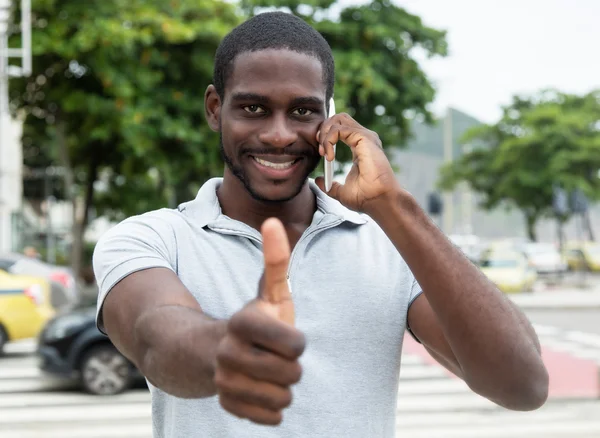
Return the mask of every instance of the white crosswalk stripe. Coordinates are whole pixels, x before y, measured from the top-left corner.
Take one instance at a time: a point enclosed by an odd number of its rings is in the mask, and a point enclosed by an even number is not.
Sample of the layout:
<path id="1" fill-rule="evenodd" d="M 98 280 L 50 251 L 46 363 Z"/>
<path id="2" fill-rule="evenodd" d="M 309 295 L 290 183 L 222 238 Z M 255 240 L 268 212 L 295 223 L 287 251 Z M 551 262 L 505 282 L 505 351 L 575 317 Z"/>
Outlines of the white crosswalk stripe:
<path id="1" fill-rule="evenodd" d="M 516 412 L 503 409 L 471 391 L 463 381 L 451 377 L 438 366 L 424 364 L 418 356 L 404 355 L 398 394 L 397 437 L 426 438 L 590 438 L 600 436 L 600 401 L 549 402 L 541 409 L 531 412 Z M 134 389 L 118 396 L 102 397 L 88 395 L 76 390 L 68 390 L 58 382 L 45 380 L 37 369 L 35 357 L 15 347 L 15 351 L 8 348 L 8 356 L 0 359 L 0 438 L 152 438 L 150 395 L 146 389 Z"/>
<path id="2" fill-rule="evenodd" d="M 411 368 L 440 367 L 433 365 L 423 365 L 418 357 L 412 357 L 408 362 L 405 355 L 401 372 L 396 423 L 397 427 L 397 437 L 426 438 L 589 438 L 600 436 L 600 400 L 574 401 L 549 401 L 540 409 L 530 412 L 519 412 L 507 410 L 472 392 L 463 381 L 450 377 L 447 373 L 436 376 L 432 373 L 419 371 L 415 372 Z M 542 328 L 538 332 L 544 332 L 545 338 L 564 343 L 564 334 L 554 331 L 550 328 Z M 431 374 L 430 379 L 414 379 L 410 377 L 418 373 Z M 582 336 L 576 339 L 579 343 L 585 339 L 588 343 L 592 342 L 590 338 Z M 572 344 L 568 347 L 573 350 L 578 348 Z"/>

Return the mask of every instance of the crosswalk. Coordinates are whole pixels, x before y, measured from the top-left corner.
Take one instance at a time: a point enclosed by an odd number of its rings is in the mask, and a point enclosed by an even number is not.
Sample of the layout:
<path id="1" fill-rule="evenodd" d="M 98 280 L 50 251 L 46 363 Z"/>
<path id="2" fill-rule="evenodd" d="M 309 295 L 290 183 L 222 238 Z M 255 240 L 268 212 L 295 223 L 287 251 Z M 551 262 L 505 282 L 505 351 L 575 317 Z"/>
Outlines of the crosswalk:
<path id="1" fill-rule="evenodd" d="M 452 377 L 441 367 L 427 363 L 418 355 L 404 353 L 398 399 L 397 423 L 397 437 L 426 438 L 591 438 L 600 436 L 600 400 L 549 401 L 543 408 L 532 412 L 514 412 L 503 409 L 471 391 L 464 382 Z M 8 346 L 6 357 L 0 358 L 0 438 L 152 438 L 150 396 L 146 389 L 134 389 L 118 396 L 102 397 L 88 395 L 61 382 L 44 379 L 37 369 L 36 360 L 26 344 Z"/>

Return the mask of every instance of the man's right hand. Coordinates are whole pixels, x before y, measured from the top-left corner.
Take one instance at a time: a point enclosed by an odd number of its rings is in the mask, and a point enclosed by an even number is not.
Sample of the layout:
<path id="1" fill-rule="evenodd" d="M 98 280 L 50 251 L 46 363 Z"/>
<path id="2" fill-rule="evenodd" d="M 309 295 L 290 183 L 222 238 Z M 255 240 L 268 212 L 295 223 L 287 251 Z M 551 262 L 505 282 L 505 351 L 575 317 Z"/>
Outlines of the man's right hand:
<path id="1" fill-rule="evenodd" d="M 225 410 L 238 417 L 248 419 L 256 423 L 268 425 L 278 425 L 282 420 L 282 410 L 290 405 L 292 400 L 291 385 L 299 382 L 302 372 L 298 359 L 305 349 L 305 336 L 294 327 L 294 308 L 287 280 L 287 272 L 290 255 L 290 247 L 284 227 L 278 219 L 267 219 L 263 225 L 261 231 L 263 238 L 264 272 L 259 285 L 258 297 L 232 316 L 228 324 L 227 332 L 218 346 L 214 379 L 220 403 Z"/>

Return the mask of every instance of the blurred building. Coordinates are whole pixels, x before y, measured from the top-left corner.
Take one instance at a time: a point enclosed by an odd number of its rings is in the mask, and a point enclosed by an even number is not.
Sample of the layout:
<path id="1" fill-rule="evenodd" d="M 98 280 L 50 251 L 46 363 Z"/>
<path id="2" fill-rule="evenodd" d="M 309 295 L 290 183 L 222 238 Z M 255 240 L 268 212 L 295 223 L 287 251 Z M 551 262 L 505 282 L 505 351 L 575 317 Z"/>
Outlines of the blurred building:
<path id="1" fill-rule="evenodd" d="M 433 126 L 416 120 L 413 124 L 413 138 L 404 149 L 391 151 L 391 160 L 398 170 L 398 179 L 408 191 L 412 193 L 423 208 L 427 209 L 428 195 L 436 190 L 439 168 L 447 161 L 459 159 L 469 148 L 461 143 L 460 139 L 467 130 L 482 123 L 475 118 L 456 109 L 449 108 L 445 116 L 437 121 Z M 485 238 L 498 238 L 507 237 L 526 238 L 526 231 L 524 217 L 520 211 L 500 208 L 490 212 L 483 211 L 479 206 L 479 197 L 473 193 L 465 185 L 451 193 L 443 195 L 444 207 L 442 217 L 433 217 L 446 234 L 472 234 Z M 537 227 L 538 239 L 546 241 L 554 241 L 557 237 L 556 223 L 551 220 L 542 220 Z M 576 239 L 581 234 L 576 220 L 572 220 L 565 228 L 566 239 Z M 600 234 L 600 205 L 591 210 L 591 220 L 593 228 Z"/>
<path id="2" fill-rule="evenodd" d="M 21 124 L 14 121 L 5 114 L 6 120 L 1 125 L 6 132 L 0 132 L 0 135 L 3 143 L 0 149 L 0 252 L 5 252 L 11 250 L 18 245 L 19 234 L 18 231 L 18 219 L 22 204 L 22 152 L 20 140 L 21 134 Z M 4 117 L 1 113 L 0 117 Z"/>

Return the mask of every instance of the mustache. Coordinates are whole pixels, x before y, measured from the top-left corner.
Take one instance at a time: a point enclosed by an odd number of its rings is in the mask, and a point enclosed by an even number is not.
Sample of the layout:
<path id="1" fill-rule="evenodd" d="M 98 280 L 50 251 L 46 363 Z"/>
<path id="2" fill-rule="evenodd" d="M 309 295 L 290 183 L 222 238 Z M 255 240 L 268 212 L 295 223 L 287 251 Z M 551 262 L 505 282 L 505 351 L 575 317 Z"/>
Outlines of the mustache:
<path id="1" fill-rule="evenodd" d="M 240 155 L 284 155 L 302 157 L 312 157 L 318 154 L 317 150 L 313 148 L 298 149 L 290 148 L 268 148 L 262 147 L 260 148 L 243 148 L 239 151 Z"/>

